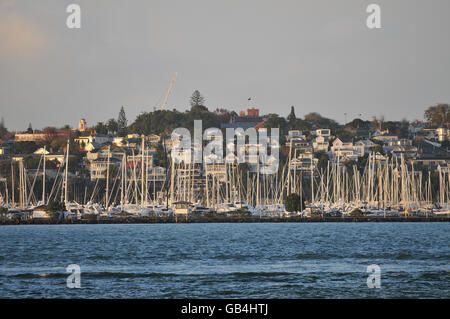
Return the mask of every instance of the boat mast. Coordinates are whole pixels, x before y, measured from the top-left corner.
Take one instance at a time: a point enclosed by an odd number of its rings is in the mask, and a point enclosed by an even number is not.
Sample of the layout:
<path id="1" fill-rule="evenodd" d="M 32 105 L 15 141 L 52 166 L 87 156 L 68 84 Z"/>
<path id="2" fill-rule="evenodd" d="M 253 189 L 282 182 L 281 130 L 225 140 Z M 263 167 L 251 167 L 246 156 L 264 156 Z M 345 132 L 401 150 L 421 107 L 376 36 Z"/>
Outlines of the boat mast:
<path id="1" fill-rule="evenodd" d="M 142 135 L 141 138 L 142 138 L 141 151 L 141 208 L 144 207 L 144 135 Z"/>
<path id="2" fill-rule="evenodd" d="M 15 206 L 15 192 L 14 175 L 14 168 L 13 161 L 11 161 L 11 170 L 12 186 L 12 191 L 11 189 L 12 195 L 12 208 L 16 207 Z"/>
<path id="3" fill-rule="evenodd" d="M 108 209 L 109 201 L 109 175 L 110 157 L 110 147 L 108 147 L 107 158 L 107 166 L 106 171 L 107 169 L 106 184 L 105 202 L 105 207 L 106 211 Z"/>
<path id="4" fill-rule="evenodd" d="M 45 204 L 45 191 L 46 173 L 46 146 L 44 146 L 43 159 L 43 185 L 42 198 L 42 202 L 44 206 Z"/>

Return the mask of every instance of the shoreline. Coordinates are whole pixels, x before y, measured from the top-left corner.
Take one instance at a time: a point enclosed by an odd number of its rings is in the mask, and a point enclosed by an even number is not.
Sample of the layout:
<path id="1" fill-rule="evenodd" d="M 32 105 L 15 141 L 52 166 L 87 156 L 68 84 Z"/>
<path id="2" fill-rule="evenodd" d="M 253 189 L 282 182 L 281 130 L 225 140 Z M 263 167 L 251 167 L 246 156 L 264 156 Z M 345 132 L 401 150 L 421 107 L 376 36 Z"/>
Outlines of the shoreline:
<path id="1" fill-rule="evenodd" d="M 43 220 L 24 220 L 20 221 L 14 220 L 4 220 L 0 221 L 0 226 L 5 225 L 53 225 L 98 224 L 185 224 L 208 223 L 324 223 L 356 223 L 372 223 L 395 222 L 450 222 L 450 218 L 446 217 L 383 217 L 325 217 L 311 218 L 293 217 L 285 218 L 277 217 L 253 218 L 249 217 L 243 218 L 234 218 L 230 217 L 222 218 L 192 217 L 188 218 L 159 218 L 133 218 L 92 220 L 90 219 L 63 220 L 41 219 Z"/>

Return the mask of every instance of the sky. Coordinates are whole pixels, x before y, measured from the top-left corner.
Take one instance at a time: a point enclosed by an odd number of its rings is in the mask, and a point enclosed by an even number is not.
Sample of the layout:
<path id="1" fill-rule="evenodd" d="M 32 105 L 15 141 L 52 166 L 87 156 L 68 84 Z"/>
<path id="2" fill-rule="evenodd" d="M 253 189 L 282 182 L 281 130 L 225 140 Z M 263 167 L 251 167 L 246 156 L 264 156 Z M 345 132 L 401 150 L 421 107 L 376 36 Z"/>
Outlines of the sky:
<path id="1" fill-rule="evenodd" d="M 25 130 L 30 122 L 35 129 L 51 126 L 60 127 L 67 124 L 76 127 L 80 118 L 85 118 L 89 126 L 118 116 L 121 105 L 132 122 L 138 114 L 160 108 L 174 73 L 178 75 L 166 108 L 183 111 L 189 107 L 189 98 L 194 90 L 199 90 L 205 98 L 208 109 L 225 108 L 239 112 L 250 106 L 259 108 L 263 114 L 274 113 L 287 116 L 293 104 L 298 118 L 313 111 L 341 122 L 359 117 L 369 121 L 374 116 L 384 116 L 386 120 L 422 119 L 425 108 L 438 103 L 450 103 L 450 0 L 339 0 L 94 0 L 0 0 L 0 114 L 9 130 Z M 66 25 L 67 5 L 75 3 L 81 6 L 81 29 L 69 29 Z M 366 8 L 371 2 L 381 6 L 381 29 L 368 29 Z"/>

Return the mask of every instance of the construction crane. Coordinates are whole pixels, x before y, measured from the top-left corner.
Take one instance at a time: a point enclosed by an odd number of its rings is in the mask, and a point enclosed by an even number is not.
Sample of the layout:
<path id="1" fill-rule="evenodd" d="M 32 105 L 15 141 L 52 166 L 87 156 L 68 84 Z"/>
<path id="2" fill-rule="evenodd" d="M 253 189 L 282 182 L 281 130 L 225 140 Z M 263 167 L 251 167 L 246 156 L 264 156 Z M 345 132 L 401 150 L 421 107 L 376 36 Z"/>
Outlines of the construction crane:
<path id="1" fill-rule="evenodd" d="M 163 103 L 161 107 L 162 110 L 165 110 L 169 96 L 173 87 L 175 82 L 178 75 L 178 72 L 175 72 L 174 76 L 171 81 L 167 92 Z"/>

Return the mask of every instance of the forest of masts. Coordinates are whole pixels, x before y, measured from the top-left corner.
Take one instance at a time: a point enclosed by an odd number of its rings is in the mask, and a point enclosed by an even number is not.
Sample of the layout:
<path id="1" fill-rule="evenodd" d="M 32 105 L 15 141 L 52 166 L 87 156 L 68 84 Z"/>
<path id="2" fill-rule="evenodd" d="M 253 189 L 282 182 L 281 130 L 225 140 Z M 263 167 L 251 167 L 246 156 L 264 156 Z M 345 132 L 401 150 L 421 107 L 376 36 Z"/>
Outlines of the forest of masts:
<path id="1" fill-rule="evenodd" d="M 18 162 L 18 181 L 13 172 L 9 181 L 4 180 L 3 189 L 0 195 L 0 203 L 24 209 L 38 205 L 44 205 L 52 201 L 59 201 L 67 204 L 71 201 L 85 205 L 94 202 L 103 206 L 105 210 L 115 206 L 123 210 L 126 205 L 134 205 L 141 208 L 159 205 L 169 207 L 177 202 L 184 201 L 214 209 L 225 203 L 245 202 L 256 209 L 273 205 L 283 205 L 288 194 L 297 193 L 309 207 L 323 210 L 328 209 L 371 208 L 385 210 L 396 208 L 411 209 L 430 209 L 434 206 L 442 208 L 448 207 L 450 184 L 450 175 L 447 167 L 437 167 L 437 178 L 432 178 L 431 174 L 417 170 L 402 157 L 394 157 L 379 161 L 374 154 L 369 154 L 365 167 L 359 170 L 355 164 L 350 168 L 339 158 L 328 162 L 326 168 L 293 169 L 290 158 L 275 174 L 267 175 L 249 171 L 248 166 L 234 163 L 216 164 L 169 164 L 164 181 L 157 181 L 151 168 L 144 143 L 139 154 L 124 155 L 119 169 L 111 172 L 108 151 L 106 181 L 102 183 L 97 179 L 93 188 L 84 187 L 84 191 L 75 186 L 71 193 L 69 189 L 78 177 L 69 177 L 69 145 L 68 143 L 64 164 L 60 166 L 51 187 L 47 185 L 45 170 L 45 154 L 43 154 L 34 177 L 30 177 L 22 160 Z M 35 188 L 37 183 L 42 183 L 39 195 Z M 16 165 L 12 161 L 11 169 L 14 173 Z"/>

